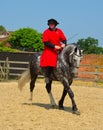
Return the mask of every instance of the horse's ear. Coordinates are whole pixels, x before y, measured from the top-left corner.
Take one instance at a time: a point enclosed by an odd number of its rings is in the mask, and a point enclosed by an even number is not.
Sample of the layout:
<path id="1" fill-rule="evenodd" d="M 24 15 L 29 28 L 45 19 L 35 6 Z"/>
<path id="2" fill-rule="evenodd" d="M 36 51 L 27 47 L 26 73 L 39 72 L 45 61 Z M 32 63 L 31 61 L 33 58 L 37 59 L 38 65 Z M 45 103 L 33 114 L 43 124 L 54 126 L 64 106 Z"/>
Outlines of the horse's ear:
<path id="1" fill-rule="evenodd" d="M 85 50 L 81 50 L 82 54 L 84 51 Z"/>
<path id="2" fill-rule="evenodd" d="M 77 48 L 76 46 L 70 54 L 71 55 L 75 52 L 77 52 Z"/>
<path id="3" fill-rule="evenodd" d="M 75 47 L 74 52 L 77 52 L 77 47 Z"/>
<path id="4" fill-rule="evenodd" d="M 81 50 L 81 54 L 83 55 L 84 51 L 85 50 Z"/>
<path id="5" fill-rule="evenodd" d="M 77 47 L 73 48 L 72 52 L 69 54 L 71 55 L 75 52 L 77 52 Z"/>

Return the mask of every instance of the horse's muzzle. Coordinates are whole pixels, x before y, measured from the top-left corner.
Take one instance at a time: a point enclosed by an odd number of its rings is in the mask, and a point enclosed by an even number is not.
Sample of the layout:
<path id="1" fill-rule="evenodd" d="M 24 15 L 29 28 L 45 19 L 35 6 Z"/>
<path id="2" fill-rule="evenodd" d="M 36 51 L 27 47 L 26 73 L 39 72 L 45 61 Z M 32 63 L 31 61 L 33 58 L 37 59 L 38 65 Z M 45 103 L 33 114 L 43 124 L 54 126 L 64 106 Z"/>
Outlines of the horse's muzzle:
<path id="1" fill-rule="evenodd" d="M 75 78 L 79 77 L 78 76 L 78 73 L 72 73 L 72 77 Z"/>
<path id="2" fill-rule="evenodd" d="M 78 76 L 78 68 L 74 68 L 72 72 L 72 77 L 77 78 Z"/>

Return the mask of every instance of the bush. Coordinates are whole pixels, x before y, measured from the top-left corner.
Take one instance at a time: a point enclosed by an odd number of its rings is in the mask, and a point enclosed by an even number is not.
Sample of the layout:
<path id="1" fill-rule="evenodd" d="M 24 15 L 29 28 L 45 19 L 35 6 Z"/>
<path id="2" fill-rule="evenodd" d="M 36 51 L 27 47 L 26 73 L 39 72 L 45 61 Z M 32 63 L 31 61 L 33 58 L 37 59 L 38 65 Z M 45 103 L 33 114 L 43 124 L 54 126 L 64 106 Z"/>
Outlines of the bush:
<path id="1" fill-rule="evenodd" d="M 11 34 L 11 35 L 8 40 L 9 43 L 10 41 L 11 46 L 16 49 L 27 51 L 39 51 L 43 50 L 42 36 L 41 33 L 37 32 L 37 31 L 31 28 L 23 28 L 21 29 L 20 29 Z"/>
<path id="2" fill-rule="evenodd" d="M 19 50 L 10 48 L 3 46 L 4 47 L 0 47 L 0 52 L 19 52 Z"/>

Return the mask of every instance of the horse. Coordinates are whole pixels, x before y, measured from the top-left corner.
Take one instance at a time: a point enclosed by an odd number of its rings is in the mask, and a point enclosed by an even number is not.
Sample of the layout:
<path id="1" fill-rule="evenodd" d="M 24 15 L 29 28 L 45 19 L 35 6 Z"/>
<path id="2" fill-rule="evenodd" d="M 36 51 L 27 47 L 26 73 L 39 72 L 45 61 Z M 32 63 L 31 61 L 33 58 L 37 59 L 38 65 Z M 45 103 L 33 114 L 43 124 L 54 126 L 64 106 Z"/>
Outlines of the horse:
<path id="1" fill-rule="evenodd" d="M 58 81 L 60 81 L 64 87 L 63 90 L 61 98 L 58 103 L 58 107 L 63 110 L 64 108 L 63 103 L 66 95 L 68 94 L 71 100 L 72 104 L 72 113 L 77 114 L 79 115 L 80 113 L 75 102 L 74 98 L 74 94 L 70 86 L 71 86 L 72 83 L 74 78 L 77 77 L 78 73 L 78 69 L 83 56 L 83 50 L 80 49 L 76 43 L 70 43 L 72 44 L 67 44 L 67 46 L 59 53 L 58 54 L 57 64 L 56 68 L 54 68 L 51 75 L 50 76 L 50 82 L 48 83 L 46 83 L 46 89 L 48 93 L 50 100 L 51 105 L 52 107 L 56 106 L 56 104 L 52 94 L 51 89 L 52 82 L 53 80 Z M 24 72 L 18 81 L 18 86 L 21 91 L 23 87 L 29 80 L 30 82 L 30 95 L 31 95 L 30 99 L 32 102 L 33 98 L 33 92 L 35 85 L 36 80 L 39 74 L 40 75 L 44 75 L 45 78 L 45 71 L 42 70 L 44 69 L 40 67 L 40 59 L 41 53 L 37 52 L 38 53 L 34 54 L 32 60 L 31 60 L 27 71 Z"/>

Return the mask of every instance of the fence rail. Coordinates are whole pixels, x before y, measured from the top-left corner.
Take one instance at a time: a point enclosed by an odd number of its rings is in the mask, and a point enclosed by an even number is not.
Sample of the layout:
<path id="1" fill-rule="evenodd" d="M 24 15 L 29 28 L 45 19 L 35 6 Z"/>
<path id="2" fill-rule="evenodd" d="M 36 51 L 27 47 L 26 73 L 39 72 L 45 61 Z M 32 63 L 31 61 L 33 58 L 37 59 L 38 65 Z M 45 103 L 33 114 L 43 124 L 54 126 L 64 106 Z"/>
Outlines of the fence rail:
<path id="1" fill-rule="evenodd" d="M 9 61 L 8 57 L 7 56 L 6 60 L 0 60 L 0 80 L 8 80 L 10 76 L 20 76 L 21 75 L 23 71 L 27 70 L 28 67 L 27 67 L 29 63 L 30 62 L 16 61 Z M 22 67 L 24 65 L 26 65 L 26 67 Z M 11 65 L 12 63 L 12 67 Z M 20 66 L 21 64 L 22 66 Z"/>
<path id="2" fill-rule="evenodd" d="M 0 60 L 0 80 L 8 80 L 11 76 L 16 77 L 20 76 L 22 73 L 24 71 L 28 69 L 28 66 L 29 62 L 19 61 L 9 61 L 8 57 L 7 56 L 6 60 Z M 84 64 L 79 67 L 83 66 L 82 67 L 84 66 L 85 68 L 86 66 L 94 68 L 94 71 L 92 72 L 89 71 L 83 72 L 83 70 L 78 72 L 80 73 L 79 74 L 83 76 L 84 75 L 94 75 L 94 78 L 92 79 L 86 77 L 84 78 L 80 77 L 75 79 L 78 80 L 86 80 L 91 81 L 89 80 L 97 82 L 98 81 L 102 81 L 103 83 L 103 80 L 98 78 L 99 75 L 103 75 L 103 71 L 101 72 L 100 73 L 99 69 L 103 69 L 103 66 L 98 66 L 84 65 Z"/>

